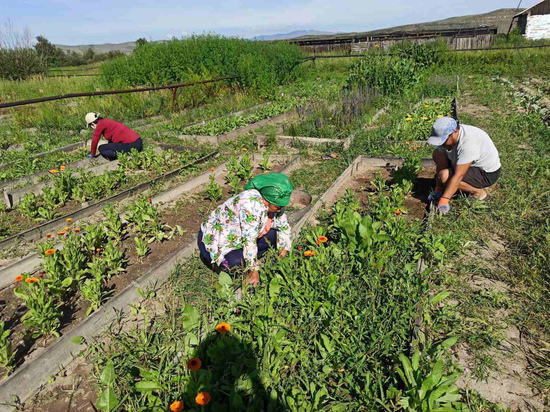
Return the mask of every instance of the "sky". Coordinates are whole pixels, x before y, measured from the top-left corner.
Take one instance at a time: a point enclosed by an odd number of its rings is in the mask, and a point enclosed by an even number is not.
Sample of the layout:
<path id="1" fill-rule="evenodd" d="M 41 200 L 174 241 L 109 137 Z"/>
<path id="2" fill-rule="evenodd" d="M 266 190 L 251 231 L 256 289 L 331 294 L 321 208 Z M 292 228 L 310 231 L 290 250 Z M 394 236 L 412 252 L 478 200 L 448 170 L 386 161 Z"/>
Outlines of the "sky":
<path id="1" fill-rule="evenodd" d="M 375 2 L 367 0 L 279 0 L 263 1 L 241 0 L 202 0 L 198 1 L 178 0 L 96 0 L 92 2 L 64 0 L 0 0 L 0 25 L 4 25 L 8 19 L 18 31 L 28 27 L 33 36 L 42 35 L 53 43 L 68 45 L 131 42 L 141 37 L 151 40 L 178 38 L 192 34 L 211 33 L 249 38 L 257 35 L 283 33 L 298 30 L 316 30 L 334 32 L 366 31 L 405 24 L 431 21 L 451 17 L 489 12 L 501 8 L 516 8 L 519 0 L 426 0 L 419 2 L 408 0 L 388 0 Z M 540 0 L 523 0 L 520 7 L 530 7 Z"/>

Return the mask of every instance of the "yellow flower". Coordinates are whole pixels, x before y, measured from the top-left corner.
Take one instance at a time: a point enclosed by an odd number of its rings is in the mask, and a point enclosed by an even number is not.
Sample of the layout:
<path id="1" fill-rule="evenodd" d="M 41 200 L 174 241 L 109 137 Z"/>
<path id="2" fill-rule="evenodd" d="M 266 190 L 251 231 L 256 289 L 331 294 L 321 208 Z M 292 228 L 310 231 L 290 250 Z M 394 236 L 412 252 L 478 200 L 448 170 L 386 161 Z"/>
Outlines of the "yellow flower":
<path id="1" fill-rule="evenodd" d="M 244 152 L 247 152 L 249 150 L 246 148 L 242 148 L 243 153 Z"/>
<path id="2" fill-rule="evenodd" d="M 408 121 L 412 121 L 412 117 L 408 117 L 404 120 Z"/>
<path id="3" fill-rule="evenodd" d="M 422 119 L 426 121 L 427 119 L 428 121 L 428 117 L 424 116 Z"/>
<path id="4" fill-rule="evenodd" d="M 59 172 L 57 169 L 52 169 L 51 168 L 50 173 L 55 174 Z"/>
<path id="5" fill-rule="evenodd" d="M 427 104 L 425 104 L 424 107 L 427 108 L 430 106 Z"/>
<path id="6" fill-rule="evenodd" d="M 59 169 L 60 171 L 64 171 L 66 167 L 63 165 L 61 165 Z"/>
<path id="7" fill-rule="evenodd" d="M 315 256 L 316 252 L 314 251 L 308 250 L 304 252 L 304 256 L 309 257 Z"/>
<path id="8" fill-rule="evenodd" d="M 438 115 L 437 118 L 441 118 L 444 116 L 442 115 Z"/>
<path id="9" fill-rule="evenodd" d="M 70 218 L 66 218 L 66 222 L 69 222 L 69 224 L 72 220 L 72 218 L 68 217 Z"/>
<path id="10" fill-rule="evenodd" d="M 30 277 L 25 280 L 25 281 L 30 284 L 31 284 L 35 283 L 39 281 L 39 279 L 35 277 Z"/>

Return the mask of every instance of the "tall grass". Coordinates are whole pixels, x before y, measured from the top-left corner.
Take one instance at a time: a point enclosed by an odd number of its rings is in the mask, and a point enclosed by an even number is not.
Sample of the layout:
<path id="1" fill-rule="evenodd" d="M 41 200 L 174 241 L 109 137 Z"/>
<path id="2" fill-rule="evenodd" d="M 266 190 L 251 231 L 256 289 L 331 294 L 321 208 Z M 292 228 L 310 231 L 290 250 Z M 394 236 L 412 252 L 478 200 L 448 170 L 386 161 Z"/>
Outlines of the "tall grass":
<path id="1" fill-rule="evenodd" d="M 286 83 L 296 78 L 299 63 L 303 55 L 299 47 L 285 43 L 273 43 L 257 42 L 241 39 L 226 38 L 215 35 L 201 35 L 182 40 L 175 39 L 165 43 L 147 43 L 136 49 L 132 55 L 113 60 L 102 65 L 101 70 L 105 83 L 111 87 L 120 87 L 144 85 L 160 85 L 226 76 L 239 76 L 239 84 L 245 87 L 255 89 L 261 94 L 267 94 L 276 86 Z"/>

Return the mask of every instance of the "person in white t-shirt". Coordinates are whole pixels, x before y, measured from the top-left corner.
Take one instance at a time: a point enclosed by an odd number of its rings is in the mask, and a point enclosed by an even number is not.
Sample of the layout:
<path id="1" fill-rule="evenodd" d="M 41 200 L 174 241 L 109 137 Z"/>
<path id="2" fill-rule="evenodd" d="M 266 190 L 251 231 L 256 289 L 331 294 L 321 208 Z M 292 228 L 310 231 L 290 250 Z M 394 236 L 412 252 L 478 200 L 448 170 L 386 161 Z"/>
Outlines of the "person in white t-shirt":
<path id="1" fill-rule="evenodd" d="M 430 201 L 437 202 L 439 211 L 444 215 L 450 211 L 449 201 L 458 190 L 469 193 L 473 199 L 483 201 L 487 200 L 487 193 L 484 189 L 494 184 L 500 176 L 501 166 L 498 151 L 488 134 L 477 127 L 466 125 L 459 125 L 455 119 L 448 117 L 442 117 L 434 122 L 432 133 L 427 142 L 436 147 L 433 154 L 433 159 L 436 164 L 436 185 L 435 192 L 430 195 Z"/>

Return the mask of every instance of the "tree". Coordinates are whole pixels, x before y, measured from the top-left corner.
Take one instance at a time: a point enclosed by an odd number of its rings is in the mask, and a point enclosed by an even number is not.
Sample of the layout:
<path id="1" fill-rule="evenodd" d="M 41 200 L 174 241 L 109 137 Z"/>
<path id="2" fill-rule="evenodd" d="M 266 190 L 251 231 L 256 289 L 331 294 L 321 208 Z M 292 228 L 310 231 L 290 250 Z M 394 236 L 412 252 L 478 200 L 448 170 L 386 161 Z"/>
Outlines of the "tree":
<path id="1" fill-rule="evenodd" d="M 148 43 L 148 41 L 144 38 L 140 38 L 136 40 L 136 48 L 138 48 Z"/>
<path id="2" fill-rule="evenodd" d="M 64 54 L 62 50 L 54 45 L 50 42 L 43 36 L 36 37 L 37 42 L 33 47 L 41 58 L 48 62 L 48 65 L 53 66 L 61 66 L 64 62 Z"/>

